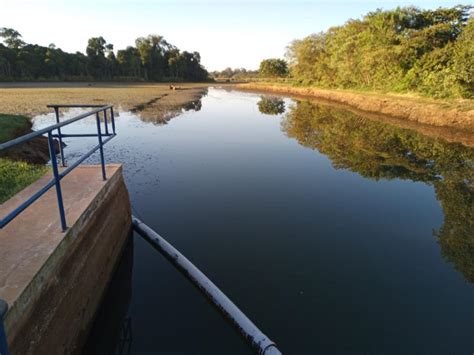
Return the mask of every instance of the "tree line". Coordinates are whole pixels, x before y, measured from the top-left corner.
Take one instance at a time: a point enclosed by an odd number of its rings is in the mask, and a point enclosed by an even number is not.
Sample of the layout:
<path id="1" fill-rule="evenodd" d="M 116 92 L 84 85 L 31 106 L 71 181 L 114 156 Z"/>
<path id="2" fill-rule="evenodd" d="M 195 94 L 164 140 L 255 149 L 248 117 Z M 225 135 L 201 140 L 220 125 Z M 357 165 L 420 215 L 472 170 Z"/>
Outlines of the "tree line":
<path id="1" fill-rule="evenodd" d="M 133 80 L 156 81 L 203 81 L 208 79 L 208 74 L 205 68 L 200 64 L 201 58 L 198 52 L 181 51 L 175 46 L 166 41 L 162 36 L 154 35 L 137 38 L 134 46 L 119 50 L 115 54 L 113 44 L 108 43 L 103 37 L 93 37 L 88 40 L 86 54 L 80 52 L 68 53 L 63 51 L 52 44 L 47 47 L 25 43 L 18 31 L 8 28 L 0 28 L 0 38 L 4 40 L 0 47 L 0 81 L 26 80 Z"/>
<path id="2" fill-rule="evenodd" d="M 234 68 L 228 67 L 221 71 L 217 71 L 217 70 L 210 73 L 213 78 L 218 79 L 231 79 L 240 80 L 240 79 L 244 80 L 249 78 L 256 77 L 258 76 L 259 72 L 258 70 L 251 70 L 244 68 Z"/>
<path id="3" fill-rule="evenodd" d="M 287 58 L 291 77 L 301 85 L 311 85 L 328 88 L 363 89 L 400 92 L 413 91 L 436 97 L 474 97 L 474 19 L 470 14 L 472 7 L 460 5 L 450 8 L 439 8 L 435 10 L 424 10 L 413 7 L 398 8 L 386 11 L 378 10 L 367 14 L 361 19 L 349 20 L 344 25 L 331 28 L 327 31 L 313 34 L 305 38 L 293 41 L 288 47 Z M 281 62 L 262 62 L 261 72 L 277 73 L 277 76 L 285 76 L 284 67 Z"/>

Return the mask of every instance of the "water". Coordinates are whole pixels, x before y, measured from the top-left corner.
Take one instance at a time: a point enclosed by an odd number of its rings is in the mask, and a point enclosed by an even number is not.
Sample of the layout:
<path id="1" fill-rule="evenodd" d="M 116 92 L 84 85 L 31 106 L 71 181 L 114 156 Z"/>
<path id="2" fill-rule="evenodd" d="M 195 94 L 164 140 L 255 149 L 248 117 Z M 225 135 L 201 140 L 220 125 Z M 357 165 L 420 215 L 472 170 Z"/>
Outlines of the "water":
<path id="1" fill-rule="evenodd" d="M 135 212 L 148 224 L 171 242 L 213 280 L 286 354 L 471 354 L 474 350 L 474 263 L 473 174 L 474 150 L 367 119 L 334 107 L 211 88 L 196 111 L 188 111 L 160 126 L 123 111 L 117 119 L 118 136 L 105 147 L 107 161 L 124 163 L 125 178 Z M 86 352 L 105 354 L 118 343 L 132 354 L 251 354 L 233 329 L 173 267 L 139 237 L 135 237 L 109 294 L 109 307 L 103 307 Z M 95 139 L 68 140 L 67 157 L 72 160 L 96 143 Z M 68 131 L 95 132 L 95 120 L 79 123 Z M 119 325 L 131 325 L 133 339 L 117 336 Z M 36 128 L 51 122 L 52 116 L 37 117 Z"/>

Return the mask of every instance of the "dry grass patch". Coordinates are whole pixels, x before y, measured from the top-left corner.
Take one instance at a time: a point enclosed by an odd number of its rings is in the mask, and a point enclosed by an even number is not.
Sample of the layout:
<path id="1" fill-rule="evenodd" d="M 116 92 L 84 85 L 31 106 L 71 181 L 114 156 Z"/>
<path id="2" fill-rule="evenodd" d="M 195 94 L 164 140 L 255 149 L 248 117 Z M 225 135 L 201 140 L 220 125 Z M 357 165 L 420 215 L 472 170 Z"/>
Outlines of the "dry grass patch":
<path id="1" fill-rule="evenodd" d="M 189 103 L 198 100 L 207 90 L 207 84 L 179 84 L 180 90 L 171 90 L 169 84 L 71 84 L 47 84 L 3 84 L 0 88 L 0 112 L 10 114 L 18 114 L 30 116 L 52 112 L 45 106 L 52 103 L 69 104 L 79 103 L 84 104 L 112 104 L 121 111 L 136 110 L 143 118 L 158 122 L 162 121 L 173 112 L 178 112 Z"/>

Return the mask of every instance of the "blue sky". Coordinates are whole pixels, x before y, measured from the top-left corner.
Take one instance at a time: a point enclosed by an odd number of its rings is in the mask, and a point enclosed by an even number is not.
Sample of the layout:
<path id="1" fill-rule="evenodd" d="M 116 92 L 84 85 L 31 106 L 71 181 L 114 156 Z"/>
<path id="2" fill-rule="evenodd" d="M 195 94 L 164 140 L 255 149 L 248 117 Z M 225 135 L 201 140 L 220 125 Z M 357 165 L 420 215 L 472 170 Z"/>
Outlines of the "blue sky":
<path id="1" fill-rule="evenodd" d="M 430 0 L 413 1 L 339 0 L 307 1 L 301 0 L 287 1 L 279 0 L 223 0 L 219 1 L 163 0 L 71 0 L 0 0 L 0 27 L 12 27 L 20 32 L 26 42 L 46 45 L 53 43 L 64 50 L 72 52 L 85 50 L 88 38 L 101 35 L 118 50 L 134 44 L 135 38 L 152 33 L 162 35 L 170 42 L 183 50 L 196 51 L 201 52 L 202 62 L 208 70 L 221 70 L 228 66 L 256 69 L 261 59 L 272 57 L 282 57 L 290 41 L 343 23 L 350 18 L 358 18 L 364 14 L 377 8 L 387 9 L 402 6 L 412 5 L 424 8 L 435 8 L 441 6 L 453 6 L 460 3 L 473 5 L 473 1 L 440 1 Z"/>

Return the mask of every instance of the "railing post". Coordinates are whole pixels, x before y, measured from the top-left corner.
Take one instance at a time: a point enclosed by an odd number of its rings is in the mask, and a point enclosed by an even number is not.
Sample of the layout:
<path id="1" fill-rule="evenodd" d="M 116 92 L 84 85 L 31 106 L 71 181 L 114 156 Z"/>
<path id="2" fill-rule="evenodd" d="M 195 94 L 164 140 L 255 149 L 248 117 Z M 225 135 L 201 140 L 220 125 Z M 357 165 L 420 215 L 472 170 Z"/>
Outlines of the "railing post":
<path id="1" fill-rule="evenodd" d="M 48 143 L 51 160 L 52 167 L 56 190 L 57 196 L 58 205 L 60 216 L 62 230 L 63 232 L 67 230 L 67 226 L 66 221 L 61 189 L 60 180 L 58 169 L 54 144 L 51 131 L 48 131 Z"/>
<path id="2" fill-rule="evenodd" d="M 65 167 L 65 161 L 63 149 L 63 144 L 62 139 L 61 128 L 57 128 L 59 141 L 59 148 L 61 159 L 62 166 Z M 59 109 L 56 105 L 54 108 L 54 109 L 57 123 L 60 123 L 59 114 Z"/>
<path id="3" fill-rule="evenodd" d="M 110 108 L 111 112 L 111 116 L 112 128 L 114 136 L 116 134 L 115 127 L 115 118 L 114 114 L 113 107 Z"/>
<path id="4" fill-rule="evenodd" d="M 5 329 L 4 324 L 4 319 L 6 315 L 7 309 L 8 311 L 8 306 L 6 302 L 4 300 L 0 299 L 0 355 L 9 355 L 8 346 Z"/>
<path id="5" fill-rule="evenodd" d="M 57 200 L 60 217 L 61 227 L 64 232 L 68 229 L 67 224 L 60 180 L 87 159 L 100 148 L 100 154 L 103 180 L 106 180 L 106 172 L 103 145 L 116 136 L 114 116 L 114 112 L 111 105 L 101 106 L 90 112 L 84 113 L 59 123 L 59 111 L 61 107 L 90 107 L 90 105 L 48 105 L 48 107 L 53 108 L 56 116 L 56 124 L 36 131 L 14 139 L 4 143 L 0 143 L 0 151 L 4 150 L 32 139 L 47 134 L 48 143 L 48 147 L 50 155 L 53 177 L 48 183 L 22 203 L 5 217 L 0 219 L 0 229 L 2 229 L 24 210 L 33 203 L 54 186 L 56 187 Z M 65 161 L 63 153 L 63 147 L 62 138 L 71 137 L 96 137 L 95 133 L 87 134 L 69 134 L 62 135 L 60 128 L 87 117 L 93 116 L 96 113 L 97 129 L 97 136 L 99 140 L 99 145 L 96 145 L 89 151 L 76 161 L 72 163 L 69 167 L 59 171 L 55 143 L 53 137 L 59 137 L 61 158 L 63 165 L 65 165 Z M 106 126 L 107 137 L 104 141 L 101 129 L 100 116 L 100 112 L 104 112 L 104 119 Z M 111 110 L 111 119 L 113 134 L 109 134 L 107 110 Z M 58 134 L 54 133 L 57 129 Z M 96 104 L 91 107 L 97 107 Z"/>
<path id="6" fill-rule="evenodd" d="M 107 114 L 107 112 L 106 108 L 103 112 L 104 117 L 105 131 L 106 135 L 108 135 L 109 134 L 108 127 Z"/>
<path id="7" fill-rule="evenodd" d="M 97 111 L 96 115 L 97 129 L 98 133 L 99 147 L 101 163 L 102 170 L 102 174 L 103 180 L 106 180 L 106 175 L 105 164 L 103 148 L 102 135 L 101 130 L 99 113 Z"/>

